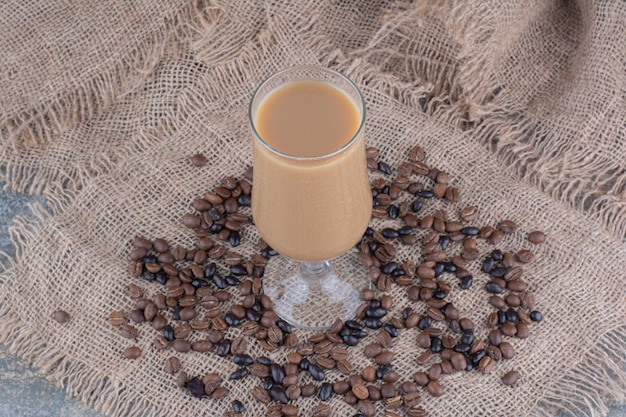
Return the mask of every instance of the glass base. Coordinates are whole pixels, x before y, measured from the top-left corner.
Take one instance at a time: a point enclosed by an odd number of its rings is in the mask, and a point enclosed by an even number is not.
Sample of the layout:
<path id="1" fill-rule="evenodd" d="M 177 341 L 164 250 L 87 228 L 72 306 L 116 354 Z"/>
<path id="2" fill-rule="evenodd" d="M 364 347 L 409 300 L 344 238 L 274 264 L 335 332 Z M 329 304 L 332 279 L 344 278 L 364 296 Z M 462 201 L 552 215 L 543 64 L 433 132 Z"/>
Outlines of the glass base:
<path id="1" fill-rule="evenodd" d="M 367 268 L 360 263 L 353 250 L 330 261 L 315 263 L 302 262 L 279 256 L 272 259 L 267 265 L 263 280 L 264 293 L 274 302 L 274 312 L 280 317 L 292 325 L 301 328 L 311 330 L 327 330 L 338 317 L 344 321 L 354 319 L 356 310 L 361 303 L 360 296 L 360 291 L 365 288 L 369 288 L 371 283 Z"/>

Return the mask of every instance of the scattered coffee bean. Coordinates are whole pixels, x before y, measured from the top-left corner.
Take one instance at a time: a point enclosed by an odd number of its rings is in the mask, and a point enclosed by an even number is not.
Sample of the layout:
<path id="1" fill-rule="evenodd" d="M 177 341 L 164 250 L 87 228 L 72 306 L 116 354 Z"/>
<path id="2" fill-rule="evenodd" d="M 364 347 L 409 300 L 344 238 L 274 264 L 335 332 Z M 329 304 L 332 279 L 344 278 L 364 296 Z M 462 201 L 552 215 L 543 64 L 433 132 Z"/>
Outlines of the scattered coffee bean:
<path id="1" fill-rule="evenodd" d="M 190 159 L 193 165 L 197 167 L 202 167 L 206 165 L 208 161 L 208 160 L 203 154 L 197 153 L 199 154 L 194 154 Z"/>
<path id="2" fill-rule="evenodd" d="M 67 323 L 70 319 L 70 314 L 63 310 L 57 310 L 52 313 L 52 318 L 59 323 L 64 324 L 62 323 Z"/>
<path id="3" fill-rule="evenodd" d="M 515 370 L 511 370 L 504 374 L 502 378 L 502 382 L 506 385 L 508 386 L 512 386 L 516 384 L 518 380 L 519 376 L 518 372 Z"/>

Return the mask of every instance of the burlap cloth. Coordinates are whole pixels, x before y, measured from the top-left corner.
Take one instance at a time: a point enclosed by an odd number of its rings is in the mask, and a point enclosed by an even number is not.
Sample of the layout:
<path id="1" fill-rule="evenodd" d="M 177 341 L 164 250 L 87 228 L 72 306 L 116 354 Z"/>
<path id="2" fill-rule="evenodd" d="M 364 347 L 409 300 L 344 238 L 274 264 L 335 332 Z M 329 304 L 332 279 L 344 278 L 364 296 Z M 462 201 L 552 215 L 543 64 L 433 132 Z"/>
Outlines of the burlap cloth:
<path id="1" fill-rule="evenodd" d="M 525 269 L 545 319 L 531 329 L 531 338 L 515 341 L 516 357 L 492 374 L 460 373 L 445 377 L 446 394 L 437 399 L 425 394 L 422 406 L 433 416 L 543 416 L 561 408 L 579 415 L 605 415 L 609 403 L 625 399 L 626 287 L 624 278 L 626 249 L 626 4 L 622 1 L 493 1 L 471 2 L 430 1 L 411 4 L 397 1 L 188 2 L 8 2 L 0 15 L 0 157 L 3 178 L 14 190 L 45 195 L 49 207 L 34 207 L 36 220 L 18 220 L 11 232 L 18 253 L 0 276 L 0 341 L 71 394 L 110 416 L 220 416 L 234 398 L 244 399 L 248 415 L 264 415 L 265 406 L 250 399 L 251 379 L 226 383 L 232 394 L 220 401 L 197 400 L 175 386 L 175 377 L 163 372 L 163 361 L 171 353 L 152 350 L 153 329 L 141 325 L 138 342 L 145 354 L 136 361 L 122 360 L 121 351 L 130 344 L 105 320 L 111 310 L 131 310 L 133 302 L 126 295 L 128 253 L 133 236 L 163 237 L 177 245 L 192 246 L 193 234 L 179 223 L 194 198 L 215 186 L 226 175 L 240 175 L 252 161 L 246 111 L 253 87 L 274 71 L 297 64 L 315 64 L 341 70 L 362 88 L 368 105 L 367 143 L 381 149 L 381 157 L 395 167 L 414 143 L 423 146 L 431 164 L 449 172 L 453 183 L 463 191 L 460 206 L 475 204 L 481 209 L 480 223 L 493 225 L 507 217 L 519 223 L 521 231 L 503 242 L 502 249 L 529 247 L 524 233 L 538 228 L 548 234 L 547 244 L 534 247 L 538 259 Z M 232 361 L 209 354 L 182 354 L 183 368 L 194 376 L 214 370 L 225 377 L 236 368 Z M 415 332 L 406 332 L 394 344 L 396 368 L 406 380 L 418 369 Z M 481 321 L 488 308 L 485 294 L 477 291 L 455 301 L 466 315 Z M 515 388 L 504 387 L 499 378 L 508 369 L 519 369 L 521 379 Z M 357 411 L 336 397 L 331 399 L 334 416 L 352 415 Z M 257 237 L 253 227 L 246 228 L 241 253 L 251 253 Z M 49 319 L 55 309 L 67 310 L 73 318 L 64 326 Z M 209 156 L 209 164 L 200 170 L 188 161 L 197 151 Z M 352 360 L 356 371 L 371 362 L 355 347 Z M 316 399 L 299 399 L 301 415 L 310 415 Z M 393 288 L 398 311 L 408 303 L 403 289 Z M 255 357 L 264 351 L 254 343 L 247 350 Z M 279 360 L 286 354 L 281 349 L 269 356 Z"/>

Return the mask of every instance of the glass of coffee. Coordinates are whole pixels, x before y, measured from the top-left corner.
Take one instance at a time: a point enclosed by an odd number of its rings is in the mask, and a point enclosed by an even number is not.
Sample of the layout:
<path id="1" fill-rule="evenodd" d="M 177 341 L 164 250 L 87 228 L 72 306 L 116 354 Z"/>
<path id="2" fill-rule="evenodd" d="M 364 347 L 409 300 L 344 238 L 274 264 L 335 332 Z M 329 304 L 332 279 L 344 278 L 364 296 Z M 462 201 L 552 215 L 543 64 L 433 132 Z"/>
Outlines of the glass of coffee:
<path id="1" fill-rule="evenodd" d="M 253 134 L 254 164 L 252 200 L 253 219 L 263 239 L 282 256 L 275 257 L 267 266 L 263 280 L 265 294 L 273 300 L 275 313 L 294 326 L 309 329 L 326 329 L 338 318 L 351 319 L 360 303 L 359 290 L 370 286 L 367 271 L 356 258 L 355 246 L 361 239 L 371 218 L 372 198 L 367 172 L 363 129 L 366 111 L 363 97 L 355 84 L 338 72 L 316 66 L 300 66 L 280 71 L 263 82 L 254 92 L 249 108 L 249 121 Z"/>

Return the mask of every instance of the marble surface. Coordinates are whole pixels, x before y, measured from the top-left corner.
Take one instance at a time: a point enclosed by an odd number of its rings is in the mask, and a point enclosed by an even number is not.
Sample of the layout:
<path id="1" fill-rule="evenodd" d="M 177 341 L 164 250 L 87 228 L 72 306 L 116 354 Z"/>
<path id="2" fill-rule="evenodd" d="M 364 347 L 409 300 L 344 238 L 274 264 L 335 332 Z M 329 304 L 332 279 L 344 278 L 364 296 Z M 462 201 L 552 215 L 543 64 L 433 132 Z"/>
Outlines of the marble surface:
<path id="1" fill-rule="evenodd" d="M 0 417 L 103 417 L 100 413 L 86 406 L 81 402 L 67 395 L 63 389 L 55 386 L 47 380 L 35 369 L 25 364 L 7 352 L 6 347 L 0 344 Z M 42 200 L 31 196 L 11 193 L 3 188 L 4 184 L 0 183 L 0 251 L 14 256 L 15 252 L 8 235 L 8 229 L 15 215 L 28 216 L 30 212 L 28 204 L 36 201 L 43 202 Z M 626 417 L 626 404 L 621 404 L 612 409 L 607 417 Z M 559 412 L 554 417 L 562 417 L 571 416 L 570 414 Z"/>

